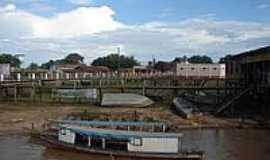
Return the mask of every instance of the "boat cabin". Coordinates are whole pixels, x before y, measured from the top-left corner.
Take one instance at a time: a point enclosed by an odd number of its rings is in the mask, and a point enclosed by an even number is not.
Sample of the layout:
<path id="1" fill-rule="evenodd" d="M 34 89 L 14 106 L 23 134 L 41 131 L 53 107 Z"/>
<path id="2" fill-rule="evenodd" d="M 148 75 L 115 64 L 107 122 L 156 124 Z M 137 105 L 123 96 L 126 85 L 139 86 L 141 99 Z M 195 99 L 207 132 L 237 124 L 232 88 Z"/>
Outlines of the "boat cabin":
<path id="1" fill-rule="evenodd" d="M 178 134 L 155 132 L 146 132 L 126 131 L 114 130 L 93 128 L 89 128 L 77 126 L 62 126 L 59 130 L 58 137 L 58 141 L 62 142 L 95 149 L 108 150 L 113 150 L 133 152 L 152 153 L 178 153 L 181 149 L 181 140 L 182 134 Z"/>

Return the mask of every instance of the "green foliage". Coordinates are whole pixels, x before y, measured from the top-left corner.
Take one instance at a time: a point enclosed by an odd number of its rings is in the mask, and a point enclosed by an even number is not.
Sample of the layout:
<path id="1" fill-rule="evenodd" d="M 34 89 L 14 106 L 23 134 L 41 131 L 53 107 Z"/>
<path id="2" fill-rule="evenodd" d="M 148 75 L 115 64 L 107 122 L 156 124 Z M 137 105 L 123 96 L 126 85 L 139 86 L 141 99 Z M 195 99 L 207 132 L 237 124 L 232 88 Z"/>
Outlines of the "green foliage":
<path id="1" fill-rule="evenodd" d="M 41 68 L 45 69 L 49 69 L 50 67 L 50 66 L 54 65 L 55 62 L 53 60 L 49 60 L 48 62 L 42 64 L 41 67 Z"/>
<path id="2" fill-rule="evenodd" d="M 122 55 L 115 54 L 111 54 L 109 55 L 104 57 L 100 57 L 94 60 L 92 63 L 93 66 L 106 66 L 111 69 L 116 70 L 119 68 L 132 68 L 134 66 L 139 65 L 139 63 L 133 56 L 129 57 Z"/>
<path id="3" fill-rule="evenodd" d="M 188 58 L 188 62 L 191 63 L 213 63 L 213 59 L 212 61 L 211 57 L 204 55 L 202 56 L 198 55 L 193 55 L 195 56 L 190 56 L 192 57 Z"/>
<path id="4" fill-rule="evenodd" d="M 38 69 L 39 67 L 39 65 L 35 63 L 32 63 L 26 68 L 30 69 L 35 70 L 33 69 Z"/>
<path id="5" fill-rule="evenodd" d="M 84 57 L 83 57 L 77 53 L 72 53 L 68 55 L 63 59 L 65 64 L 79 64 L 83 63 Z"/>
<path id="6" fill-rule="evenodd" d="M 79 64 L 83 63 L 84 57 L 83 58 L 80 54 L 76 53 L 72 53 L 68 55 L 63 59 L 55 60 L 56 61 L 52 60 L 51 60 L 47 62 L 42 64 L 41 67 L 41 68 L 45 69 L 49 69 L 50 67 L 50 66 L 54 65 L 63 64 Z"/>
<path id="7" fill-rule="evenodd" d="M 11 65 L 9 66 L 16 67 L 20 67 L 21 63 L 22 63 L 18 57 L 17 59 L 17 57 L 10 54 L 8 54 L 2 53 L 4 54 L 0 54 L 0 63 L 8 63 Z"/>
<path id="8" fill-rule="evenodd" d="M 155 64 L 154 69 L 155 67 L 155 69 L 163 72 L 170 71 L 172 69 L 173 65 L 173 64 L 169 62 L 159 61 Z"/>
<path id="9" fill-rule="evenodd" d="M 219 63 L 225 63 L 229 61 L 230 59 L 231 57 L 232 59 L 232 55 L 227 55 L 225 56 L 221 58 L 220 57 Z"/>

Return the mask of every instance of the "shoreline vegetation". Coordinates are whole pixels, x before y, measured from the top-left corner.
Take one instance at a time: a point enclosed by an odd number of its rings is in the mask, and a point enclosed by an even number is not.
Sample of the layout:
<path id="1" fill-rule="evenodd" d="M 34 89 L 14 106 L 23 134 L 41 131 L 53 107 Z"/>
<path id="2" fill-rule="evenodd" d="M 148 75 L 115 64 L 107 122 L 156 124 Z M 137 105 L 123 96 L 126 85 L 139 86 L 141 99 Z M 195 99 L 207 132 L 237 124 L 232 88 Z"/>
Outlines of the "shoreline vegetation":
<path id="1" fill-rule="evenodd" d="M 109 108 L 92 105 L 80 105 L 40 104 L 32 104 L 22 103 L 18 104 L 10 103 L 1 103 L 0 108 L 0 136 L 5 135 L 27 135 L 31 129 L 41 131 L 45 128 L 44 125 L 51 119 L 61 119 L 68 118 L 86 120 L 104 120 L 135 121 L 133 120 L 149 122 L 164 122 L 167 126 L 167 132 L 180 132 L 186 129 L 223 129 L 246 128 L 257 128 L 270 129 L 267 126 L 261 127 L 255 121 L 245 120 L 244 122 L 240 119 L 217 118 L 210 115 L 195 114 L 191 119 L 184 119 L 174 113 L 167 107 L 161 104 L 146 108 L 131 108 L 117 107 Z"/>

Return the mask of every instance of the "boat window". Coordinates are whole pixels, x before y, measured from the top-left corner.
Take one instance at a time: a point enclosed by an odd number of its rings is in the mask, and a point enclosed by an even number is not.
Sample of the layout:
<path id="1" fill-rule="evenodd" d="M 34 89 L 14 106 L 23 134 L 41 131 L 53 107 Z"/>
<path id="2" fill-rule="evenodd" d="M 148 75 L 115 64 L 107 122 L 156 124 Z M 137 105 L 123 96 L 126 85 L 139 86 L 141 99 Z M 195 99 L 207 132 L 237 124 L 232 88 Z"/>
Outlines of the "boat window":
<path id="1" fill-rule="evenodd" d="M 132 138 L 130 142 L 132 145 L 137 146 L 142 146 L 142 138 Z"/>
<path id="2" fill-rule="evenodd" d="M 66 130 L 65 129 L 61 129 L 60 134 L 62 135 L 66 135 Z"/>

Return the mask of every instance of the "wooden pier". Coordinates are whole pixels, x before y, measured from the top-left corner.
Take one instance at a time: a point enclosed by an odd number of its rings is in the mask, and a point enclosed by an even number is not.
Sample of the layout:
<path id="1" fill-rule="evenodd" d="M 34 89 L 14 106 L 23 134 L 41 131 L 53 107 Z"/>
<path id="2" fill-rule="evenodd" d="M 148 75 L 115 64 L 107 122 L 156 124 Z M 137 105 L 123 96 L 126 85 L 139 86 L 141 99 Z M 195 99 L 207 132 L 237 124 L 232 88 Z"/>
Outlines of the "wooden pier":
<path id="1" fill-rule="evenodd" d="M 186 91 L 194 93 L 201 91 L 210 91 L 215 93 L 217 98 L 217 103 L 221 102 L 224 96 L 231 95 L 239 92 L 242 90 L 242 86 L 238 86 L 236 80 L 212 79 L 169 79 L 165 78 L 161 79 L 118 79 L 94 78 L 92 79 L 88 79 L 78 80 L 74 79 L 70 80 L 42 80 L 20 81 L 5 81 L 0 83 L 0 101 L 13 101 L 14 103 L 23 102 L 57 102 L 57 99 L 54 94 L 56 90 L 63 89 L 77 90 L 88 89 L 96 89 L 97 93 L 97 99 L 90 102 L 96 103 L 100 103 L 103 93 L 135 93 L 143 95 L 152 96 L 165 96 L 169 103 L 180 91 Z M 83 102 L 83 100 L 74 100 L 70 101 L 74 103 Z M 59 103 L 60 102 L 66 102 L 60 99 Z"/>

